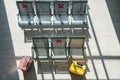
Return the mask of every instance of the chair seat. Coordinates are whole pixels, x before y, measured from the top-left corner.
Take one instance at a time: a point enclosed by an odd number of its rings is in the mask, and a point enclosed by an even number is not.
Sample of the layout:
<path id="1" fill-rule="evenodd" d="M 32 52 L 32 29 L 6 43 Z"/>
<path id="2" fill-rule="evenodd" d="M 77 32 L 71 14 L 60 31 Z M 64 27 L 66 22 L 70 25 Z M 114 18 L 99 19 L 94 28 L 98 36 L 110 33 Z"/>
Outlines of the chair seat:
<path id="1" fill-rule="evenodd" d="M 71 18 L 71 23 L 75 25 L 83 25 L 84 23 L 85 21 L 86 23 L 86 17 L 83 15 L 72 15 Z"/>
<path id="2" fill-rule="evenodd" d="M 32 13 L 31 15 L 27 16 L 29 15 L 19 15 L 18 17 L 18 21 L 19 25 L 34 25 L 34 17 Z"/>
<path id="3" fill-rule="evenodd" d="M 50 57 L 53 59 L 57 59 L 55 60 L 62 59 L 67 59 L 67 57 L 63 55 L 55 55 Z"/>
<path id="4" fill-rule="evenodd" d="M 18 21 L 19 25 L 29 25 L 29 19 L 27 15 L 22 16 L 18 15 Z"/>
<path id="5" fill-rule="evenodd" d="M 83 59 L 85 57 L 82 55 L 72 55 L 72 58 L 75 59 Z"/>
<path id="6" fill-rule="evenodd" d="M 32 15 L 29 16 L 30 21 L 30 25 L 34 25 L 34 16 Z"/>
<path id="7" fill-rule="evenodd" d="M 41 21 L 39 21 L 41 25 L 48 25 L 52 24 L 51 17 L 51 15 L 40 15 L 39 20 Z"/>
<path id="8" fill-rule="evenodd" d="M 47 52 L 46 49 L 38 49 L 40 50 L 36 49 L 34 55 L 33 53 L 33 58 L 37 59 L 35 58 L 40 59 L 48 59 L 48 57 L 49 57 Z"/>
<path id="9" fill-rule="evenodd" d="M 34 53 L 34 56 L 31 57 L 34 59 L 48 59 L 48 57 L 46 56 L 36 56 L 35 54 L 37 53 Z"/>
<path id="10" fill-rule="evenodd" d="M 69 23 L 68 15 L 56 15 L 55 17 L 54 24 L 57 25 L 62 25 L 63 24 L 64 25 L 68 25 Z"/>

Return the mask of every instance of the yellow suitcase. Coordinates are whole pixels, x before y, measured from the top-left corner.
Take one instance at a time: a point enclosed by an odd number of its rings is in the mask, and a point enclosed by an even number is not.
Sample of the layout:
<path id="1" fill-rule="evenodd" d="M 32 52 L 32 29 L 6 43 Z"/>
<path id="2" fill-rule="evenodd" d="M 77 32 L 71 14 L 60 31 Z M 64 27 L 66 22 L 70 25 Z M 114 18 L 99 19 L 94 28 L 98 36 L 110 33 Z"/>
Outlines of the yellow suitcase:
<path id="1" fill-rule="evenodd" d="M 73 61 L 70 66 L 69 69 L 69 71 L 80 76 L 84 75 L 86 71 L 86 65 L 80 65 L 75 61 Z"/>

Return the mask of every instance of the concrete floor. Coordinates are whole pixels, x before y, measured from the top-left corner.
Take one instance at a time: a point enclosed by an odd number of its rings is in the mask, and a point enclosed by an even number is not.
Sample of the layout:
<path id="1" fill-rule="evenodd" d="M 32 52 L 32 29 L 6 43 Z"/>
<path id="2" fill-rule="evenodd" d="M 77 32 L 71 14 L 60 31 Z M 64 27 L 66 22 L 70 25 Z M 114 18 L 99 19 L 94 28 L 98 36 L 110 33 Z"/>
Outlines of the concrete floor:
<path id="1" fill-rule="evenodd" d="M 85 35 L 89 38 L 88 39 L 86 43 L 88 60 L 87 63 L 88 69 L 87 74 L 83 77 L 77 77 L 78 79 L 76 80 L 120 80 L 120 54 L 120 28 L 119 30 L 120 22 L 120 13 L 119 8 L 120 10 L 119 0 L 89 0 L 88 4 L 89 8 L 88 21 L 89 26 L 89 30 L 87 34 Z M 0 69 L 0 80 L 53 80 L 53 75 L 51 74 L 46 74 L 42 75 L 37 73 L 37 62 L 34 62 L 34 65 L 32 70 L 28 73 L 24 73 L 21 71 L 17 69 L 20 59 L 21 56 L 26 55 L 31 56 L 31 48 L 32 44 L 30 41 L 26 42 L 25 39 L 25 35 L 24 31 L 19 28 L 17 18 L 17 13 L 16 0 L 0 0 L 0 64 L 1 62 Z M 70 80 L 71 78 L 69 74 L 54 74 L 54 79 L 57 80 Z"/>

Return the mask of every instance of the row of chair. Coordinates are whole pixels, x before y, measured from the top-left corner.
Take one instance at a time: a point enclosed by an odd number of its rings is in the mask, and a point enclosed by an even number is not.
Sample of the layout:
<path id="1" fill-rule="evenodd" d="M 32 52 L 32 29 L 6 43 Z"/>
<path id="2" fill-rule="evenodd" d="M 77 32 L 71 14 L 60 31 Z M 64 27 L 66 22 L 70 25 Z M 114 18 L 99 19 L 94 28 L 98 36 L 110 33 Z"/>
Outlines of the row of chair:
<path id="1" fill-rule="evenodd" d="M 81 25 L 86 24 L 87 20 L 86 13 L 87 0 L 83 1 L 71 1 L 73 2 L 65 1 L 56 1 L 52 2 L 48 1 L 44 2 L 46 1 L 38 1 L 34 2 L 30 1 L 17 1 L 17 6 L 19 11 L 18 18 L 18 22 L 20 26 L 29 25 Z"/>
<path id="2" fill-rule="evenodd" d="M 66 37 L 49 37 L 51 38 L 45 37 L 33 37 L 33 45 L 32 49 L 33 53 L 33 57 L 34 59 L 47 60 L 50 58 L 53 60 L 64 60 L 69 58 L 78 59 L 84 59 L 85 57 L 85 52 L 84 43 L 85 37 L 68 37 L 70 38 Z"/>

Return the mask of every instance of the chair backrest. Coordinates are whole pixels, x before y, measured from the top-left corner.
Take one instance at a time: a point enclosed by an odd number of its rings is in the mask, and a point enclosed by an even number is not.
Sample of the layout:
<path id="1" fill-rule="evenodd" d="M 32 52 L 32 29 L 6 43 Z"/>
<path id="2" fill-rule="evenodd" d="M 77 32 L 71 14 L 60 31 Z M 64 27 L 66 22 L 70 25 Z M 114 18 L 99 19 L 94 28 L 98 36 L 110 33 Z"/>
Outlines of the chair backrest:
<path id="1" fill-rule="evenodd" d="M 34 12 L 32 4 L 32 1 L 17 1 L 16 4 L 17 2 L 17 6 L 20 14 L 33 14 Z"/>
<path id="2" fill-rule="evenodd" d="M 33 41 L 35 47 L 38 48 L 43 48 L 47 47 L 47 39 L 33 39 L 34 43 Z"/>
<path id="3" fill-rule="evenodd" d="M 60 38 L 56 39 L 52 39 L 52 44 L 53 48 L 65 48 L 66 46 L 66 39 L 63 39 Z"/>
<path id="4" fill-rule="evenodd" d="M 20 14 L 22 21 L 29 21 L 29 17 L 28 14 Z"/>
<path id="5" fill-rule="evenodd" d="M 82 39 L 76 39 L 72 38 L 74 39 L 70 39 L 70 48 L 82 48 L 84 44 L 84 39 L 80 38 Z"/>
<path id="6" fill-rule="evenodd" d="M 86 12 L 86 7 L 87 1 L 73 1 L 72 4 L 72 14 L 85 14 Z"/>
<path id="7" fill-rule="evenodd" d="M 52 3 L 48 2 L 36 2 L 36 10 L 37 14 L 51 14 L 51 10 L 50 5 Z"/>
<path id="8" fill-rule="evenodd" d="M 63 39 L 59 38 L 55 39 L 57 38 L 52 38 L 52 49 L 54 57 L 55 56 L 59 56 L 56 58 L 60 59 L 58 58 L 64 58 L 60 56 L 64 56 L 65 59 L 67 55 L 66 50 L 66 39 L 65 38 Z"/>
<path id="9" fill-rule="evenodd" d="M 68 10 L 69 2 L 67 1 L 59 1 L 57 2 L 58 1 L 54 2 L 54 13 L 57 14 L 68 14 Z"/>
<path id="10" fill-rule="evenodd" d="M 70 53 L 70 56 L 74 59 L 79 59 L 84 57 L 84 38 L 77 38 L 79 39 L 75 38 L 71 38 L 73 39 L 70 39 L 70 51 L 69 49 Z"/>
<path id="11" fill-rule="evenodd" d="M 48 50 L 48 46 L 49 48 L 48 43 L 48 39 L 43 39 L 45 38 L 41 39 L 43 38 L 33 38 L 33 45 L 37 55 L 40 56 L 44 56 L 49 57 Z"/>

